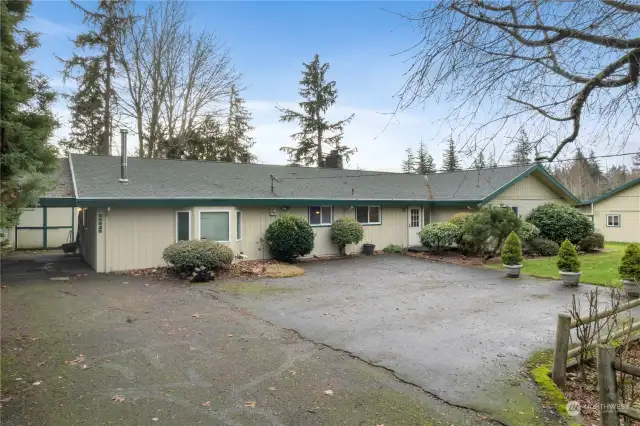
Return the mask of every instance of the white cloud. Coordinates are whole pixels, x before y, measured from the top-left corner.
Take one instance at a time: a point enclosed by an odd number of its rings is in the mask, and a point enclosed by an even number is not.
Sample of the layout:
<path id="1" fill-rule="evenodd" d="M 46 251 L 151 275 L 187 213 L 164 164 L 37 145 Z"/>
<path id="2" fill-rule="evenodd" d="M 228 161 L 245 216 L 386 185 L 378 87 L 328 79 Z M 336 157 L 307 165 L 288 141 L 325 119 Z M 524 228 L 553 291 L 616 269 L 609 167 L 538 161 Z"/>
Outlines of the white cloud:
<path id="1" fill-rule="evenodd" d="M 58 35 L 64 35 L 73 33 L 77 33 L 80 27 L 76 25 L 70 24 L 64 24 L 55 22 L 48 19 L 36 16 L 32 16 L 30 20 L 28 20 L 26 24 L 29 30 L 38 32 L 47 35 L 55 36 Z"/>

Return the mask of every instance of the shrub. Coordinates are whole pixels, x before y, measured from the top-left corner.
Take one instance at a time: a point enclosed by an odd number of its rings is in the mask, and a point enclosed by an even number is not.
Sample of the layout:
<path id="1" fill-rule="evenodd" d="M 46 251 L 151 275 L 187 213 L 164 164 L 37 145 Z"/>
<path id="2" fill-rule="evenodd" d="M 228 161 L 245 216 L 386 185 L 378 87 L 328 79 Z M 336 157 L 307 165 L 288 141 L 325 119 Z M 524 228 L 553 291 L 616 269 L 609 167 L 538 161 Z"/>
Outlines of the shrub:
<path id="1" fill-rule="evenodd" d="M 504 246 L 502 250 L 502 263 L 506 265 L 520 265 L 523 259 L 522 252 L 522 244 L 519 237 L 517 236 L 515 232 L 511 232 L 505 241 Z"/>
<path id="2" fill-rule="evenodd" d="M 533 224 L 540 230 L 541 236 L 552 240 L 560 244 L 566 239 L 570 241 L 574 244 L 578 243 L 581 239 L 593 233 L 593 225 L 590 219 L 586 216 L 582 214 L 575 208 L 570 206 L 549 203 L 534 208 L 527 219 L 527 221 Z"/>
<path id="3" fill-rule="evenodd" d="M 459 233 L 459 228 L 451 222 L 437 222 L 425 226 L 418 234 L 422 244 L 427 247 L 435 249 L 436 251 L 440 251 L 442 247 L 449 246 L 454 242 Z"/>
<path id="4" fill-rule="evenodd" d="M 554 241 L 544 238 L 538 238 L 528 243 L 528 247 L 532 253 L 542 256 L 556 256 L 559 251 L 559 245 Z"/>
<path id="5" fill-rule="evenodd" d="M 301 217 L 291 214 L 282 214 L 280 217 L 270 224 L 265 233 L 264 239 L 267 247 L 275 259 L 288 262 L 294 261 L 297 257 L 309 254 L 313 249 L 315 236 L 312 228 L 308 222 Z"/>
<path id="6" fill-rule="evenodd" d="M 576 250 L 574 245 L 567 239 L 561 244 L 558 255 L 557 266 L 560 271 L 567 272 L 580 272 L 580 264 Z"/>
<path id="7" fill-rule="evenodd" d="M 580 250 L 588 252 L 597 250 L 604 247 L 604 238 L 602 234 L 598 234 L 594 233 L 583 238 L 578 244 Z"/>
<path id="8" fill-rule="evenodd" d="M 625 250 L 625 254 L 621 260 L 619 267 L 619 272 L 622 279 L 632 281 L 640 282 L 640 244 L 632 243 L 634 244 L 629 244 Z"/>
<path id="9" fill-rule="evenodd" d="M 464 244 L 476 251 L 485 250 L 490 242 L 492 247 L 491 252 L 493 255 L 499 250 L 507 236 L 512 232 L 518 232 L 522 222 L 511 209 L 495 207 L 486 207 L 471 215 L 464 223 L 461 239 Z"/>
<path id="10" fill-rule="evenodd" d="M 233 252 L 229 247 L 211 240 L 192 240 L 188 241 L 180 241 L 170 245 L 163 250 L 163 259 L 173 268 L 178 272 L 192 274 L 196 268 L 205 268 L 208 270 L 213 270 L 227 268 L 231 265 L 233 258 Z"/>
<path id="11" fill-rule="evenodd" d="M 383 252 L 388 253 L 402 253 L 405 251 L 404 247 L 401 246 L 396 244 L 389 244 L 389 245 L 384 248 L 383 247 Z"/>
<path id="12" fill-rule="evenodd" d="M 468 218 L 471 214 L 467 212 L 459 212 L 454 215 L 450 220 L 449 218 L 449 222 L 461 227 L 465 224 L 464 223 Z"/>
<path id="13" fill-rule="evenodd" d="M 363 226 L 354 219 L 350 218 L 341 218 L 334 222 L 331 227 L 331 238 L 333 243 L 337 244 L 341 255 L 344 255 L 344 251 L 347 244 L 356 244 L 363 240 L 364 230 Z"/>
<path id="14" fill-rule="evenodd" d="M 540 236 L 540 231 L 534 224 L 527 222 L 522 222 L 521 227 L 517 234 L 518 234 L 519 238 L 526 243 L 530 243 L 536 239 Z"/>

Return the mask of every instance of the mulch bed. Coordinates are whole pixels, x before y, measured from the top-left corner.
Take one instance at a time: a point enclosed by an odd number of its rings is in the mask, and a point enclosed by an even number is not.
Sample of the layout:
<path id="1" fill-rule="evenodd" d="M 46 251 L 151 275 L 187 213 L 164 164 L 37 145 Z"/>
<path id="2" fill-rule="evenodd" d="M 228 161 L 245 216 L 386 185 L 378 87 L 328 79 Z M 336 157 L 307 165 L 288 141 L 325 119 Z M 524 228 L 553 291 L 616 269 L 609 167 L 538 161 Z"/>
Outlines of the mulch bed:
<path id="1" fill-rule="evenodd" d="M 564 393 L 568 401 L 578 401 L 580 404 L 581 415 L 586 425 L 593 426 L 600 425 L 600 405 L 598 392 L 597 375 L 594 359 L 586 367 L 586 381 L 581 381 L 577 367 L 567 374 L 567 380 Z M 632 342 L 624 357 L 624 362 L 636 365 L 640 365 L 640 343 Z M 636 401 L 633 408 L 639 408 L 640 400 L 640 378 L 634 378 L 632 381 L 637 402 Z M 629 424 L 640 425 L 640 422 L 631 420 Z M 628 393 L 631 389 L 631 383 L 626 388 Z M 629 379 L 632 377 L 627 375 Z"/>
<path id="2" fill-rule="evenodd" d="M 268 266 L 281 263 L 274 260 L 265 260 L 247 261 L 239 261 L 231 265 L 231 268 L 216 273 L 216 280 L 233 279 L 246 279 L 264 276 Z M 160 281 L 188 281 L 191 279 L 184 279 L 177 275 L 170 267 L 158 267 L 156 268 L 147 268 L 113 272 L 113 274 L 124 275 L 139 277 L 144 277 Z"/>
<path id="3" fill-rule="evenodd" d="M 465 256 L 455 251 L 444 251 L 440 253 L 426 252 L 407 252 L 406 255 L 416 258 L 425 259 L 447 263 L 468 266 L 482 266 L 487 263 L 482 256 Z M 489 260 L 493 261 L 494 259 Z"/>

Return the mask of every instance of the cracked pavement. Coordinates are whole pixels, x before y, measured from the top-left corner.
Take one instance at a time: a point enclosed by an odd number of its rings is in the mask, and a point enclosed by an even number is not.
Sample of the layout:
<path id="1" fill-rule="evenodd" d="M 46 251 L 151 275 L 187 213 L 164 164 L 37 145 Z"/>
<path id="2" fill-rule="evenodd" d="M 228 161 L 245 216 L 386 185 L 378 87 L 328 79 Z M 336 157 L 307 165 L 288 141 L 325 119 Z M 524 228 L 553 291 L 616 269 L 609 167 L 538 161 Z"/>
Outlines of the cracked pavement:
<path id="1" fill-rule="evenodd" d="M 159 282 L 139 277 L 94 274 L 76 259 L 47 255 L 3 259 L 2 320 L 2 407 L 0 420 L 3 425 L 198 425 L 473 425 L 496 424 L 480 413 L 450 405 L 395 377 L 393 373 L 357 359 L 345 352 L 303 339 L 296 332 L 278 327 L 256 317 L 246 309 L 235 307 L 216 299 L 212 286 L 187 286 L 172 282 Z M 70 281 L 50 281 L 54 276 L 70 276 Z M 111 400 L 117 396 L 125 397 L 123 401 Z"/>
<path id="2" fill-rule="evenodd" d="M 269 286 L 283 291 L 264 294 L 253 291 L 226 291 L 223 285 L 217 292 L 223 300 L 245 309 L 277 326 L 296 331 L 306 339 L 352 355 L 372 365 L 383 367 L 405 382 L 414 384 L 444 403 L 478 411 L 504 424 L 550 424 L 559 420 L 541 408 L 532 385 L 522 374 L 522 365 L 535 350 L 553 346 L 556 316 L 570 305 L 573 291 L 584 294 L 590 287 L 582 284 L 576 291 L 563 286 L 559 282 L 526 277 L 507 279 L 502 272 L 427 261 L 399 255 L 381 255 L 348 259 L 302 263 L 306 275 L 285 279 L 265 279 L 253 282 L 249 286 Z"/>

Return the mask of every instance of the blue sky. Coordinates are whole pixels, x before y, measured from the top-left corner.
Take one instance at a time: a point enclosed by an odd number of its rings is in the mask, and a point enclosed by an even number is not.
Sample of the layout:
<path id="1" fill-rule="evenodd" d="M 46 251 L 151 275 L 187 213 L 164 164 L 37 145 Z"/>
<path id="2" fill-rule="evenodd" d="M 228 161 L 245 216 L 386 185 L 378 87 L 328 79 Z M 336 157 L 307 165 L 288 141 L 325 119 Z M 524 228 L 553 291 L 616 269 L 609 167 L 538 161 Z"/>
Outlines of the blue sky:
<path id="1" fill-rule="evenodd" d="M 419 40 L 419 35 L 393 12 L 406 14 L 419 11 L 423 4 L 416 2 L 234 2 L 188 1 L 193 30 L 214 30 L 220 40 L 230 49 L 234 64 L 243 75 L 246 88 L 243 95 L 254 116 L 255 152 L 262 163 L 286 164 L 286 156 L 277 149 L 291 143 L 289 135 L 296 130 L 294 125 L 279 123 L 275 104 L 295 107 L 302 62 L 309 62 L 315 53 L 332 67 L 327 77 L 336 81 L 339 92 L 338 103 L 329 116 L 338 119 L 355 112 L 355 119 L 345 130 L 344 145 L 357 147 L 358 151 L 349 164 L 350 168 L 398 171 L 407 147 L 415 148 L 422 137 L 439 164 L 444 140 L 448 136 L 450 123 L 443 122 L 449 107 L 446 103 L 433 101 L 423 106 L 398 114 L 391 120 L 389 113 L 397 106 L 394 96 L 403 83 L 407 56 L 399 53 Z M 37 69 L 49 77 L 55 89 L 62 91 L 70 89 L 63 85 L 60 73 L 61 66 L 54 56 L 69 57 L 73 49 L 70 39 L 82 29 L 82 14 L 65 1 L 34 0 L 28 27 L 42 33 L 41 46 L 33 55 Z M 65 101 L 61 99 L 55 107 L 63 122 L 68 118 Z M 503 154 L 504 148 L 498 144 L 494 148 L 498 157 Z M 64 136 L 68 130 L 64 125 L 57 133 L 57 137 Z M 83 4 L 88 8 L 95 7 L 90 1 Z M 506 153 L 502 162 L 509 160 Z"/>

